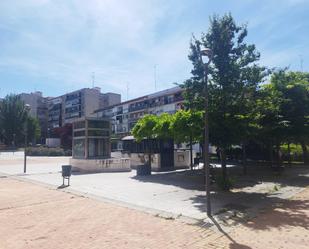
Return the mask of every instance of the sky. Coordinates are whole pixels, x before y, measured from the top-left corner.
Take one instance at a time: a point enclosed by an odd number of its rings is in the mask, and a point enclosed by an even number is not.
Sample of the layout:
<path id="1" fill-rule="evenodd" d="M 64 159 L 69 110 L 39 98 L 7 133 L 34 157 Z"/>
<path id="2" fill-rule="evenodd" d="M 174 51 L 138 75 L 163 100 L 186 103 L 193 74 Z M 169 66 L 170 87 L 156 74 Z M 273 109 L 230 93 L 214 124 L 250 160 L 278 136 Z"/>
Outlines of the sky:
<path id="1" fill-rule="evenodd" d="M 247 24 L 248 30 L 247 43 L 254 43 L 261 54 L 260 64 L 270 67 L 288 67 L 293 70 L 309 71 L 309 0 L 144 0 L 0 0 L 0 97 L 13 93 L 40 91 L 46 96 L 58 96 L 71 91 L 86 87 L 92 87 L 93 81 L 95 86 L 101 87 L 102 92 L 112 92 L 121 93 L 122 101 L 168 88 L 189 78 L 192 67 L 188 58 L 190 40 L 193 34 L 198 37 L 209 29 L 209 16 L 231 12 L 238 24 Z"/>

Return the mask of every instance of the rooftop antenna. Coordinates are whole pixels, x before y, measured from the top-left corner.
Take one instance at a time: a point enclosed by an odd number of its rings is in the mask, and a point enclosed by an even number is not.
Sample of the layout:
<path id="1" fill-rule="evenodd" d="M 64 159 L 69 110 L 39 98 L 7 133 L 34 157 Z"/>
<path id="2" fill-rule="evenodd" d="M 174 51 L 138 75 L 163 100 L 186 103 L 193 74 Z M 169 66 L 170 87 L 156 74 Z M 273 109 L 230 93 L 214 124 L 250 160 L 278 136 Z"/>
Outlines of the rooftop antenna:
<path id="1" fill-rule="evenodd" d="M 301 54 L 299 55 L 300 59 L 300 69 L 302 73 L 303 71 L 303 59 Z"/>
<path id="2" fill-rule="evenodd" d="M 156 73 L 157 69 L 156 71 L 157 67 L 157 64 L 155 64 L 154 67 L 154 83 L 155 91 L 157 91 L 157 71 Z"/>
<path id="3" fill-rule="evenodd" d="M 127 100 L 129 100 L 129 83 L 128 81 L 126 85 L 127 93 Z"/>
<path id="4" fill-rule="evenodd" d="M 95 82 L 95 72 L 92 72 L 92 88 L 94 88 Z"/>

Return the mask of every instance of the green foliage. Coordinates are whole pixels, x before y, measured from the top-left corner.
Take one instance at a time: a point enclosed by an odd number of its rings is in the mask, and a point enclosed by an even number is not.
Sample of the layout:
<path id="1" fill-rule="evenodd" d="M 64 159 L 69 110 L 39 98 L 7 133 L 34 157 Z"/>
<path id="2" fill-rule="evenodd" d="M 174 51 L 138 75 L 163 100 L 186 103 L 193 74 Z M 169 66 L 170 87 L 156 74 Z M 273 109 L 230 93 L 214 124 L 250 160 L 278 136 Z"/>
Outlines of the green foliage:
<path id="1" fill-rule="evenodd" d="M 65 150 L 61 148 L 57 148 L 39 147 L 28 147 L 27 150 L 27 155 L 30 156 L 48 156 L 52 157 L 57 156 L 71 156 L 72 151 L 65 151 Z"/>
<path id="2" fill-rule="evenodd" d="M 227 191 L 231 189 L 234 185 L 235 184 L 235 180 L 229 177 L 228 176 L 225 180 L 220 174 L 220 176 L 216 176 L 216 183 L 220 190 Z"/>
<path id="3" fill-rule="evenodd" d="M 174 114 L 173 117 L 172 130 L 174 139 L 177 143 L 188 142 L 201 142 L 203 138 L 204 120 L 204 113 L 201 111 L 184 110 L 180 110 Z"/>
<path id="4" fill-rule="evenodd" d="M 144 139 L 148 139 L 155 138 L 157 137 L 156 131 L 155 133 L 155 128 L 157 125 L 158 121 L 158 117 L 154 115 L 148 115 L 150 114 L 146 115 L 140 119 L 138 121 L 133 128 L 131 132 L 135 138 L 138 143 Z"/>
<path id="5" fill-rule="evenodd" d="M 25 109 L 24 104 L 17 95 L 12 94 L 6 96 L 0 104 L 0 135 L 5 144 L 9 145 L 13 144 L 14 139 L 16 144 L 23 142 L 25 132 L 25 122 L 27 118 L 27 113 Z"/>
<path id="6" fill-rule="evenodd" d="M 247 29 L 245 25 L 240 26 L 236 24 L 231 14 L 227 14 L 221 17 L 214 15 L 210 20 L 210 27 L 207 33 L 202 35 L 200 40 L 193 37 L 190 48 L 189 60 L 193 63 L 192 77 L 181 86 L 185 89 L 185 103 L 187 108 L 194 110 L 203 111 L 205 107 L 205 80 L 204 75 L 208 73 L 208 99 L 209 135 L 210 143 L 218 147 L 221 155 L 222 169 L 222 181 L 229 185 L 226 175 L 226 152 L 232 145 L 239 144 L 243 144 L 252 137 L 258 127 L 256 120 L 256 112 L 254 107 L 257 96 L 259 85 L 269 73 L 267 69 L 256 64 L 260 58 L 260 54 L 256 50 L 255 45 L 246 43 Z M 211 63 L 206 70 L 201 59 L 201 51 L 202 47 L 211 49 L 213 54 Z"/>
<path id="7" fill-rule="evenodd" d="M 302 149 L 300 145 L 296 144 L 290 144 L 290 150 L 291 154 L 300 154 L 302 153 Z M 281 144 L 281 149 L 283 153 L 287 154 L 288 152 L 288 146 L 287 144 L 283 144 L 282 146 Z"/>
<path id="8" fill-rule="evenodd" d="M 302 145 L 304 156 L 304 161 L 309 161 L 306 145 L 309 140 L 309 74 L 300 72 L 289 72 L 286 70 L 279 70 L 274 72 L 269 83 L 263 86 L 260 92 L 260 98 L 258 102 L 259 110 L 259 123 L 260 127 L 259 140 L 261 140 L 265 143 L 279 145 L 283 143 L 298 143 Z"/>
<path id="9" fill-rule="evenodd" d="M 211 48 L 213 52 L 213 61 L 209 69 L 209 111 L 210 139 L 211 143 L 223 149 L 227 149 L 233 144 L 239 143 L 242 139 L 244 134 L 247 134 L 245 128 L 251 126 L 250 121 L 252 115 L 250 110 L 259 84 L 267 74 L 267 70 L 263 67 L 258 66 L 255 62 L 259 60 L 260 55 L 256 50 L 254 45 L 245 43 L 245 38 L 247 35 L 247 30 L 245 26 L 238 26 L 230 14 L 221 17 L 217 16 L 213 16 L 210 21 L 210 27 L 208 33 L 202 35 L 201 40 L 197 40 L 194 36 L 190 46 L 191 51 L 189 57 L 193 65 L 192 78 L 184 82 L 186 104 L 188 108 L 195 110 L 203 110 L 204 106 L 203 67 L 200 57 L 201 46 Z"/>
<path id="10" fill-rule="evenodd" d="M 156 118 L 156 122 L 155 126 L 153 130 L 154 134 L 154 137 L 161 139 L 172 139 L 173 137 L 173 127 L 174 117 L 171 115 L 167 113 L 164 113 L 162 114 Z"/>
<path id="11" fill-rule="evenodd" d="M 30 116 L 28 116 L 27 119 L 27 127 L 28 141 L 31 142 L 33 141 L 34 142 L 40 138 L 41 132 L 41 131 L 38 119 Z"/>

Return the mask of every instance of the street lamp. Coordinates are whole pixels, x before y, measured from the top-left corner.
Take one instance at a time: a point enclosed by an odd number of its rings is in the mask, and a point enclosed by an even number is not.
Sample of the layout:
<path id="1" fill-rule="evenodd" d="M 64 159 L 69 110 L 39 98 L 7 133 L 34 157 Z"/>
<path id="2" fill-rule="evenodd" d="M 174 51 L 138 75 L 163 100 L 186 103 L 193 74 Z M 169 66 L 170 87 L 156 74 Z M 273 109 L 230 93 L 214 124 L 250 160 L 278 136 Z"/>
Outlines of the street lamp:
<path id="1" fill-rule="evenodd" d="M 28 131 L 28 114 L 31 108 L 32 107 L 28 104 L 26 104 L 25 103 L 24 108 L 26 112 L 26 116 L 25 129 L 25 142 L 24 157 L 24 173 L 26 173 L 26 166 L 27 154 L 26 156 L 27 149 L 28 139 L 27 141 Z"/>
<path id="2" fill-rule="evenodd" d="M 208 109 L 208 82 L 207 84 L 208 79 L 209 63 L 210 65 L 213 55 L 213 54 L 212 50 L 208 48 L 205 48 L 200 51 L 200 58 L 202 63 L 204 67 L 203 73 L 204 73 L 203 77 L 204 83 L 205 107 L 204 126 L 205 124 L 204 131 L 204 162 L 205 178 L 206 198 L 207 212 L 207 216 L 210 217 L 211 215 L 210 191 L 210 177 L 209 156 L 209 130 Z"/>

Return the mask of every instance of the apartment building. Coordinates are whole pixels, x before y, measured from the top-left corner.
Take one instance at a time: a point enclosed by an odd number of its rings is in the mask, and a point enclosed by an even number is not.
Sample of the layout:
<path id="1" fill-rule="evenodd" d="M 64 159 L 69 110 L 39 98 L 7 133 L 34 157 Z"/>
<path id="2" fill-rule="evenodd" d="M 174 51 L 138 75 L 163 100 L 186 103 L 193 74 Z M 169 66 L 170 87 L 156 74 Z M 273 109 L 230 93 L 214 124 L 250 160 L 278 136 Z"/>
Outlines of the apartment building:
<path id="1" fill-rule="evenodd" d="M 97 87 L 92 88 L 85 88 L 74 91 L 55 98 L 50 98 L 48 101 L 48 125 L 49 129 L 60 127 L 68 123 L 72 123 L 77 119 L 84 117 L 89 117 L 96 110 L 100 108 L 105 108 L 110 105 L 114 105 L 121 102 L 121 95 L 114 93 L 101 93 L 101 89 Z"/>
<path id="2" fill-rule="evenodd" d="M 148 95 L 137 98 L 107 107 L 99 109 L 94 112 L 93 116 L 99 117 L 108 118 L 112 120 L 112 131 L 114 135 L 116 141 L 113 145 L 113 149 L 121 149 L 121 142 L 119 141 L 121 138 L 130 134 L 130 130 L 134 127 L 139 118 L 143 117 L 146 114 L 150 114 L 159 115 L 163 113 L 168 113 L 172 114 L 183 107 L 183 99 L 182 95 L 183 89 L 177 86 L 172 88 L 161 91 Z"/>
<path id="3" fill-rule="evenodd" d="M 26 104 L 30 105 L 30 110 L 29 112 L 31 116 L 37 118 L 39 122 L 41 130 L 41 139 L 45 139 L 47 135 L 47 126 L 48 124 L 47 119 L 48 115 L 47 102 L 47 98 L 43 98 L 42 92 L 36 91 L 37 92 L 27 93 L 23 93 L 19 94 L 21 100 Z"/>

